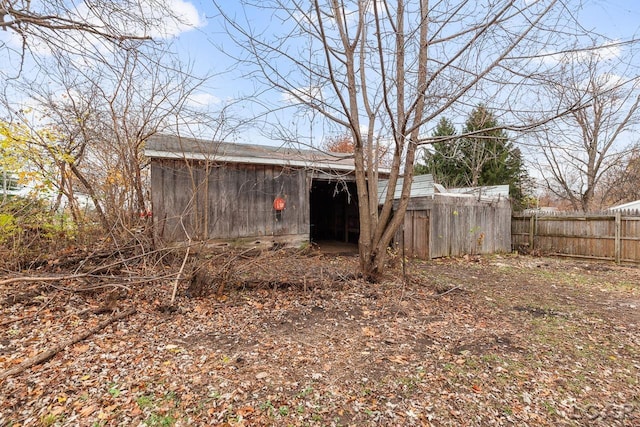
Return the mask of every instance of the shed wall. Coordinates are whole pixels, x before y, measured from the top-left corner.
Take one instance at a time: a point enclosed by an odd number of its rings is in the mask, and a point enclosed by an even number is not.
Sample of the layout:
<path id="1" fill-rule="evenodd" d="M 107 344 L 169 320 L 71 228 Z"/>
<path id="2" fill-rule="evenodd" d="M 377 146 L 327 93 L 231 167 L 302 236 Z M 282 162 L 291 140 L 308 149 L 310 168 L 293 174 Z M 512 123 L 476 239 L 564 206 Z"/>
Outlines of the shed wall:
<path id="1" fill-rule="evenodd" d="M 153 159 L 151 166 L 152 198 L 156 236 L 164 242 L 184 241 L 190 238 L 196 240 L 225 239 L 259 239 L 265 237 L 280 237 L 276 240 L 297 239 L 307 240 L 309 235 L 309 208 L 307 174 L 305 170 L 263 165 L 229 164 L 218 165 L 204 162 L 167 159 Z M 278 196 L 286 200 L 286 208 L 280 212 L 274 210 L 273 203 Z"/>
<path id="2" fill-rule="evenodd" d="M 508 199 L 482 200 L 471 197 L 457 197 L 437 194 L 433 197 L 411 198 L 405 217 L 404 228 L 396 238 L 396 242 L 404 242 L 406 255 L 421 258 L 433 258 L 471 254 L 482 254 L 511 251 L 511 207 Z"/>

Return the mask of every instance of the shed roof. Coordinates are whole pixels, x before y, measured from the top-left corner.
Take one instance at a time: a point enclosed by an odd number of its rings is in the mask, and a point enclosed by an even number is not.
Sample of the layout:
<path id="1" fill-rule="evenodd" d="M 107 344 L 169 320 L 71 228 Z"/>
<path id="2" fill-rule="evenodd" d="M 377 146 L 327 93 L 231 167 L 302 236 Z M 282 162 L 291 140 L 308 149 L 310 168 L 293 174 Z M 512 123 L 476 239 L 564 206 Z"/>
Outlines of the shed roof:
<path id="1" fill-rule="evenodd" d="M 476 187 L 468 187 L 445 189 L 442 185 L 435 183 L 432 174 L 425 174 L 423 175 L 414 175 L 412 183 L 410 197 L 413 198 L 428 197 L 432 197 L 436 194 L 444 194 L 456 197 L 480 197 L 484 199 L 493 199 L 502 197 L 509 198 L 509 185 L 503 185 Z M 378 190 L 379 202 L 382 203 L 387 194 L 388 184 L 388 180 L 380 180 L 378 184 Z M 394 200 L 400 199 L 402 187 L 404 179 L 400 177 L 397 182 L 394 194 Z"/>
<path id="2" fill-rule="evenodd" d="M 429 174 L 425 174 L 423 175 L 417 175 L 413 177 L 411 188 L 411 197 L 420 197 L 433 196 L 435 192 L 434 185 L 433 175 Z M 382 203 L 386 197 L 388 186 L 388 180 L 380 180 L 378 183 L 378 195 L 380 203 Z M 394 194 L 394 199 L 400 199 L 404 178 L 398 178 Z"/>
<path id="3" fill-rule="evenodd" d="M 313 149 L 301 149 L 284 146 L 275 147 L 262 145 L 234 143 L 206 140 L 168 135 L 155 135 L 148 139 L 145 146 L 145 156 L 152 158 L 199 160 L 208 160 L 223 163 L 236 163 L 270 165 L 276 165 L 324 170 L 344 171 L 349 172 L 355 169 L 353 157 L 351 154 L 331 153 Z"/>
<path id="4" fill-rule="evenodd" d="M 493 186 L 468 187 L 452 188 L 446 190 L 447 193 L 462 194 L 471 195 L 479 197 L 486 197 L 490 198 L 503 197 L 509 197 L 509 185 L 495 185 Z"/>

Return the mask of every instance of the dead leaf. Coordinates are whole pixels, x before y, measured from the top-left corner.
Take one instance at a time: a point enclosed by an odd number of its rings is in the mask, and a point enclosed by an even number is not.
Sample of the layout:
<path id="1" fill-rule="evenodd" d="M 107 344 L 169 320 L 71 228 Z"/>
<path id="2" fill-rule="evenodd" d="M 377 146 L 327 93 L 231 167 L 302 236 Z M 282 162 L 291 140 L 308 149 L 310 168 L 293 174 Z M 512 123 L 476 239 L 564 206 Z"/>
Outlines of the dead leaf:
<path id="1" fill-rule="evenodd" d="M 361 330 L 363 335 L 369 337 L 373 337 L 376 335 L 373 329 L 372 328 L 367 326 L 368 327 L 362 327 Z"/>
<path id="2" fill-rule="evenodd" d="M 394 355 L 396 356 L 389 356 L 388 359 L 389 360 L 392 362 L 397 363 L 402 365 L 406 365 L 408 363 L 407 359 L 403 356 L 399 355 Z"/>
<path id="3" fill-rule="evenodd" d="M 98 408 L 94 405 L 90 405 L 88 406 L 84 406 L 79 412 L 80 416 L 85 418 L 88 417 L 94 413 Z"/>
<path id="4" fill-rule="evenodd" d="M 245 417 L 246 416 L 255 412 L 254 408 L 250 406 L 245 406 L 245 407 L 238 409 L 236 412 L 237 415 Z"/>
<path id="5" fill-rule="evenodd" d="M 80 344 L 82 345 L 77 345 L 73 347 L 73 350 L 74 352 L 79 354 L 84 353 L 90 349 L 90 346 L 87 344 Z"/>

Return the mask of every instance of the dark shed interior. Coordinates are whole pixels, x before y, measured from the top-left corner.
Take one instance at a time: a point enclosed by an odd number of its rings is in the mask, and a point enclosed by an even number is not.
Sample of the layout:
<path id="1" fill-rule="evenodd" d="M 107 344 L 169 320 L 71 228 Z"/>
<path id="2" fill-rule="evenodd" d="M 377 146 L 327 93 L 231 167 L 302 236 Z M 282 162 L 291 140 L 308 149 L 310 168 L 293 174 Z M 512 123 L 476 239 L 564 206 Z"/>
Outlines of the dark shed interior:
<path id="1" fill-rule="evenodd" d="M 335 241 L 351 243 L 357 243 L 359 235 L 359 221 L 357 192 L 355 182 L 330 180 L 326 179 L 313 179 L 310 196 L 310 215 L 311 225 L 310 236 L 312 242 L 327 241 Z"/>

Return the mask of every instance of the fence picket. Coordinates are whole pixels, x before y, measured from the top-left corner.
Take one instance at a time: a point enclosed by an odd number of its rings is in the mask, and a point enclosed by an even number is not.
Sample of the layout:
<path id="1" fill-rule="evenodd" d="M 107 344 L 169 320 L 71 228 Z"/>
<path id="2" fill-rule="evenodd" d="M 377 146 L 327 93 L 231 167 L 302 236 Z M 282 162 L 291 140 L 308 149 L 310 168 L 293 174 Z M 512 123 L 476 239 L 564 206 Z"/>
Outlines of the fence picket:
<path id="1" fill-rule="evenodd" d="M 623 211 L 592 213 L 558 212 L 547 213 L 533 212 L 512 215 L 512 246 L 514 250 L 534 251 L 547 254 L 614 261 L 618 263 L 623 262 L 640 262 L 640 210 L 625 210 Z"/>

